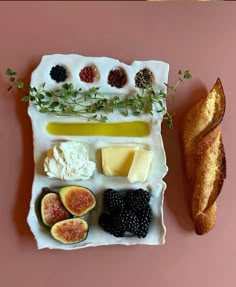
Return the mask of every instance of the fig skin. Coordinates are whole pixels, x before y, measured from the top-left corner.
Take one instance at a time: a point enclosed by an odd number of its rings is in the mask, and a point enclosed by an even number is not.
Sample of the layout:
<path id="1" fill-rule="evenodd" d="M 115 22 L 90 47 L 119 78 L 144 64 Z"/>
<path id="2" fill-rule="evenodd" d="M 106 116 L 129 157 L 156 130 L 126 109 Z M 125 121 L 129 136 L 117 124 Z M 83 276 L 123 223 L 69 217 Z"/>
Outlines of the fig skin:
<path id="1" fill-rule="evenodd" d="M 65 207 L 69 212 L 70 213 L 75 216 L 82 216 L 86 214 L 92 210 L 95 206 L 96 204 L 96 200 L 95 196 L 92 192 L 92 191 L 85 187 L 81 186 L 67 186 L 60 189 L 59 194 L 62 202 Z"/>
<path id="2" fill-rule="evenodd" d="M 44 225 L 48 227 L 52 227 L 55 223 L 59 222 L 59 221 L 67 219 L 71 217 L 70 213 L 67 210 L 63 205 L 63 204 L 60 198 L 59 194 L 58 194 L 54 192 L 48 192 L 42 196 L 40 207 L 41 217 L 41 218 Z"/>
<path id="3" fill-rule="evenodd" d="M 51 234 L 54 239 L 64 244 L 73 244 L 78 243 L 85 240 L 87 237 L 89 228 L 88 227 L 88 223 L 84 220 L 80 218 L 71 218 L 58 222 L 52 226 L 51 230 Z"/>

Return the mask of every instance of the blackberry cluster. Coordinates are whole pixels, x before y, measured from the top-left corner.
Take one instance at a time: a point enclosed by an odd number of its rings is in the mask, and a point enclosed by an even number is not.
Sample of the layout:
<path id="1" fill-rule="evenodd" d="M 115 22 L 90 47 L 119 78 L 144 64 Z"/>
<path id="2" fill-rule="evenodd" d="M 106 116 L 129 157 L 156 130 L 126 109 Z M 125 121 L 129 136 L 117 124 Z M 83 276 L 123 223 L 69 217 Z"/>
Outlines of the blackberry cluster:
<path id="1" fill-rule="evenodd" d="M 117 226 L 117 227 L 125 232 L 129 232 L 130 233 L 135 234 L 138 232 L 140 224 L 137 216 L 133 211 L 125 209 L 122 210 L 122 211 L 115 216 L 114 217 L 113 221 L 115 226 Z"/>
<path id="2" fill-rule="evenodd" d="M 113 213 L 115 213 L 122 210 L 124 208 L 125 204 L 123 197 L 115 190 L 111 189 L 107 189 L 104 193 L 104 203 L 106 208 L 108 212 Z"/>
<path id="3" fill-rule="evenodd" d="M 67 77 L 67 73 L 65 68 L 63 66 L 57 65 L 53 67 L 52 68 L 50 72 L 50 75 L 52 79 L 56 81 L 57 83 L 62 82 L 64 82 L 65 81 Z"/>
<path id="4" fill-rule="evenodd" d="M 114 225 L 114 219 L 113 215 L 105 213 L 102 213 L 99 218 L 99 225 L 107 232 L 117 237 L 123 237 L 125 234 L 125 232 L 118 227 L 119 226 Z"/>
<path id="5" fill-rule="evenodd" d="M 144 209 L 149 203 L 151 195 L 151 193 L 145 190 L 141 189 L 136 189 L 138 190 L 131 190 L 128 192 L 127 192 L 125 200 L 127 205 L 130 209 L 135 211 L 138 210 Z"/>
<path id="6" fill-rule="evenodd" d="M 137 217 L 140 223 L 141 221 L 142 223 L 139 228 L 137 232 L 137 236 L 140 238 L 145 238 L 148 233 L 149 229 L 149 227 L 151 223 L 153 217 L 152 212 L 150 205 L 148 205 L 143 209 L 139 210 L 137 213 Z"/>
<path id="7" fill-rule="evenodd" d="M 149 229 L 152 219 L 152 211 L 149 203 L 151 196 L 150 192 L 142 189 L 132 190 L 126 191 L 123 195 L 117 191 L 113 189 L 107 189 L 104 193 L 104 204 L 106 212 L 101 214 L 99 218 L 99 225 L 107 232 L 117 237 L 122 237 L 129 233 L 134 235 L 140 238 L 145 238 L 148 233 Z"/>

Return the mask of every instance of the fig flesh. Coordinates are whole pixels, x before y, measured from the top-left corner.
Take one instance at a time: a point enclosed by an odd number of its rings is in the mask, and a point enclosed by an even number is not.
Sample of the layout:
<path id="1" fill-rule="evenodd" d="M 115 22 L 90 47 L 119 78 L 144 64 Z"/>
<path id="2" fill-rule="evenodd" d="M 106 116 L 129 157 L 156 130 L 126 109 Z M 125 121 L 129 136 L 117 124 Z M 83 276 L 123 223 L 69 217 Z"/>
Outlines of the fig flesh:
<path id="1" fill-rule="evenodd" d="M 77 216 L 82 216 L 86 214 L 94 208 L 96 204 L 96 199 L 93 193 L 88 188 L 80 186 L 67 186 L 62 188 L 61 188 L 59 192 L 62 202 L 65 207 L 72 215 Z"/>
<path id="2" fill-rule="evenodd" d="M 49 227 L 53 226 L 56 223 L 62 220 L 70 218 L 70 214 L 63 205 L 63 204 L 58 193 L 50 192 L 46 194 L 42 197 L 41 204 L 41 217 L 44 224 Z"/>
<path id="3" fill-rule="evenodd" d="M 58 222 L 52 226 L 51 230 L 51 234 L 53 238 L 60 242 L 64 244 L 73 244 L 78 243 L 86 239 L 88 232 L 88 225 L 86 221 L 80 218 L 71 218 Z"/>

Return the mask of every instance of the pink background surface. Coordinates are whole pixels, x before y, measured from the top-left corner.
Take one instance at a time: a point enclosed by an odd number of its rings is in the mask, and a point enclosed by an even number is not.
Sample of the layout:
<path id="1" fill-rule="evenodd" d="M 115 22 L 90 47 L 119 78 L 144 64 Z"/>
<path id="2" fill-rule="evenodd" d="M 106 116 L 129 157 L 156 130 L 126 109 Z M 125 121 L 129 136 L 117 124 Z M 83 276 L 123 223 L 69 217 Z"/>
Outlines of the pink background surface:
<path id="1" fill-rule="evenodd" d="M 233 128 L 236 100 L 235 94 L 236 40 L 236 3 L 170 3 L 122 2 L 118 3 L 106 2 L 0 2 L 0 151 L 1 159 L 0 172 L 1 182 L 0 205 L 0 259 L 1 286 L 37 287 L 53 285 L 58 287 L 73 286 L 151 286 L 182 287 L 193 286 L 235 286 L 236 258 L 235 238 L 236 234 L 235 213 L 236 194 L 234 189 L 236 185 L 233 167 L 235 160 L 235 132 Z M 163 137 L 166 150 L 169 172 L 165 179 L 168 186 L 165 196 L 164 213 L 167 230 L 166 242 L 165 246 L 114 246 L 90 248 L 74 251 L 46 250 L 37 251 L 35 241 L 26 222 L 30 198 L 34 167 L 31 126 L 27 111 L 27 104 L 20 102 L 21 93 L 6 93 L 8 82 L 3 73 L 8 66 L 15 70 L 29 83 L 30 74 L 39 62 L 42 55 L 55 53 L 75 53 L 91 56 L 107 56 L 117 58 L 128 63 L 134 60 L 143 60 L 154 59 L 166 61 L 170 64 L 170 72 L 169 83 L 174 83 L 179 69 L 189 69 L 194 78 L 186 82 L 178 89 L 175 102 L 168 105 L 172 111 L 177 111 L 174 130 L 163 127 Z M 222 128 L 227 158 L 227 178 L 218 202 L 218 214 L 216 228 L 207 235 L 201 237 L 194 234 L 184 195 L 184 180 L 178 136 L 180 131 L 180 123 L 186 109 L 207 93 L 214 83 L 217 77 L 221 77 L 227 100 L 226 114 L 222 124 Z"/>

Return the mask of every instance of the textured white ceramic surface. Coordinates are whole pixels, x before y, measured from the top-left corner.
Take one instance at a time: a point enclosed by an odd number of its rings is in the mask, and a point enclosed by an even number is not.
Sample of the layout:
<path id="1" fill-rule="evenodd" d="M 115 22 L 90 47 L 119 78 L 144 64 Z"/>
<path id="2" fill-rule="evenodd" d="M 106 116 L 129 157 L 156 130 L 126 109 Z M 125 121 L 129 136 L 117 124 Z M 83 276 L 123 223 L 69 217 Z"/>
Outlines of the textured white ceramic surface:
<path id="1" fill-rule="evenodd" d="M 163 119 L 163 113 L 156 113 L 152 116 L 146 114 L 139 117 L 138 119 L 148 122 L 151 127 L 151 132 L 148 136 L 142 137 L 72 136 L 61 136 L 50 135 L 45 128 L 48 122 L 83 122 L 86 120 L 76 117 L 66 117 L 54 116 L 42 113 L 37 110 L 35 106 L 31 104 L 28 109 L 28 112 L 32 122 L 34 145 L 34 150 L 35 172 L 32 188 L 32 196 L 30 204 L 30 208 L 27 220 L 37 242 L 38 248 L 63 249 L 68 250 L 100 245 L 119 244 L 129 245 L 134 244 L 146 244 L 153 245 L 164 244 L 166 231 L 163 218 L 163 201 L 166 185 L 163 179 L 167 172 L 166 158 L 162 140 L 161 129 L 161 123 Z M 47 89 L 56 89 L 63 83 L 56 83 L 49 75 L 51 68 L 57 64 L 65 66 L 69 72 L 69 76 L 65 82 L 72 82 L 75 87 L 85 90 L 94 85 L 99 86 L 102 92 L 108 95 L 118 94 L 122 95 L 126 95 L 135 90 L 139 90 L 135 86 L 134 77 L 137 72 L 145 67 L 149 68 L 154 73 L 154 78 L 153 85 L 155 89 L 161 89 L 166 92 L 166 86 L 163 84 L 168 82 L 169 64 L 159 61 L 135 61 L 131 65 L 127 65 L 115 59 L 103 57 L 85 57 L 78 55 L 63 55 L 57 54 L 44 56 L 38 66 L 32 74 L 31 83 L 32 87 L 40 88 L 44 82 Z M 86 186 L 94 192 L 97 199 L 97 206 L 85 217 L 89 223 L 89 232 L 86 240 L 77 244 L 69 245 L 65 245 L 55 240 L 51 237 L 50 233 L 40 222 L 40 218 L 37 208 L 38 200 L 43 187 L 48 187 L 56 191 L 61 187 L 67 185 L 79 185 Z M 102 192 L 108 188 L 113 188 L 119 190 L 141 188 L 147 189 L 151 188 L 152 195 L 150 204 L 152 208 L 154 217 L 148 234 L 146 238 L 141 239 L 131 236 L 119 238 L 113 236 L 103 231 L 98 224 L 98 217 L 102 210 Z M 98 167 L 100 164 L 96 156 L 97 153 L 101 147 L 111 145 L 133 145 L 135 144 L 142 148 L 153 150 L 154 156 L 148 179 L 145 183 L 137 183 L 131 184 L 126 177 L 112 177 L 104 176 Z M 96 161 L 97 167 L 93 175 L 89 180 L 81 181 L 64 181 L 47 177 L 43 169 L 43 161 L 46 155 L 47 151 L 57 143 L 69 140 L 74 140 L 86 144 L 91 160 Z M 128 83 L 122 89 L 118 89 L 107 84 L 107 76 L 110 70 L 119 67 L 125 68 L 128 78 Z M 80 70 L 85 66 L 95 64 L 98 69 L 100 77 L 96 83 L 88 84 L 81 82 L 78 76 Z M 125 117 L 117 112 L 108 116 L 109 121 L 116 122 L 137 120 L 137 117 L 132 115 Z"/>

